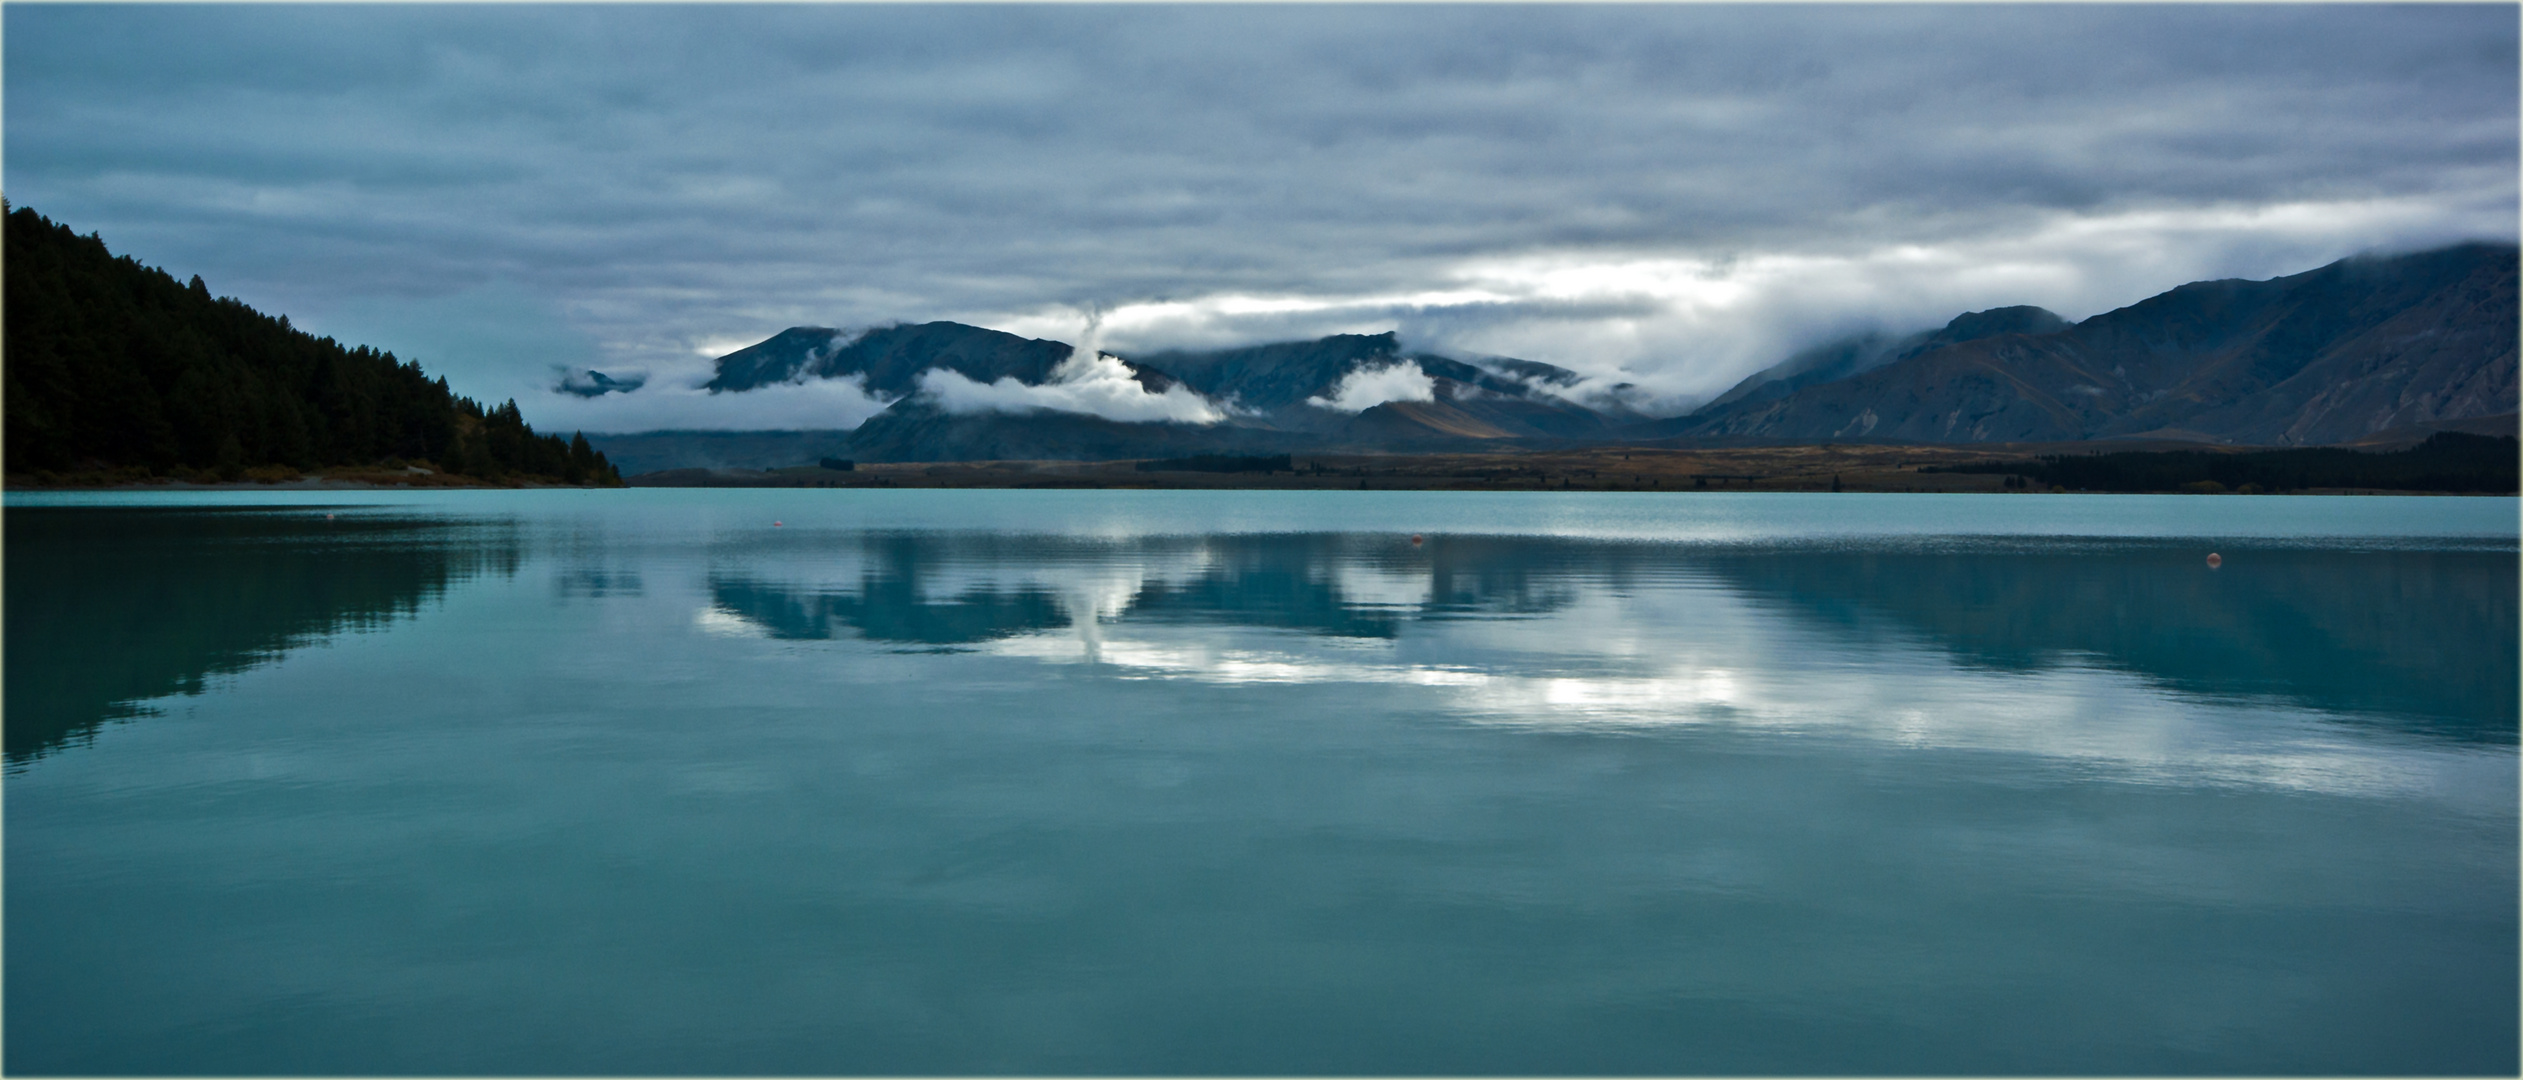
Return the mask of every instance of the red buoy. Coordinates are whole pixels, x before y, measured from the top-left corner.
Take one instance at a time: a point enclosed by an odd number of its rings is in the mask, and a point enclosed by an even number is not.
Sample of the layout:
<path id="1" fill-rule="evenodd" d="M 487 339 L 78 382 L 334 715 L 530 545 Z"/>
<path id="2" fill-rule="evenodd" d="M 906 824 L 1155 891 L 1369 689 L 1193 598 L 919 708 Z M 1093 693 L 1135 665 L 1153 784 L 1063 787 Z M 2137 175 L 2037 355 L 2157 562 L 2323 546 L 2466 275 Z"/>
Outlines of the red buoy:
<path id="1" fill-rule="evenodd" d="M 1409 540 L 1415 545 L 1419 545 L 1424 543 L 1424 536 L 1419 534 L 1413 534 Z"/>
<path id="2" fill-rule="evenodd" d="M 2207 565 L 2212 569 L 2221 568 L 2222 559 L 2219 554 L 2212 552 L 2206 558 Z"/>
<path id="3" fill-rule="evenodd" d="M 774 527 L 783 527 L 783 522 L 781 521 L 775 520 Z"/>

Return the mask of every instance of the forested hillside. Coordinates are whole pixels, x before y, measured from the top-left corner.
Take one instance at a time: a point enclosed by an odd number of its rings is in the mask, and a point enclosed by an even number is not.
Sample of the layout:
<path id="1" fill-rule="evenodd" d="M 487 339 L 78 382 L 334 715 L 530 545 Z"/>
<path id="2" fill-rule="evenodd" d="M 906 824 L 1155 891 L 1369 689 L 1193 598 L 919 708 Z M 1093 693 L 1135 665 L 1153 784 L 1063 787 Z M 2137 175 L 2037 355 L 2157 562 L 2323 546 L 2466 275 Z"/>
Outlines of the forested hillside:
<path id="1" fill-rule="evenodd" d="M 581 436 L 568 440 L 533 432 L 512 401 L 487 409 L 394 355 L 306 334 L 233 298 L 215 298 L 198 275 L 186 283 L 126 256 L 115 258 L 98 236 L 81 236 L 25 207 L 7 213 L 5 241 L 5 447 L 9 474 L 112 471 L 192 478 L 332 467 L 418 466 L 486 481 L 619 485 L 617 470 Z"/>

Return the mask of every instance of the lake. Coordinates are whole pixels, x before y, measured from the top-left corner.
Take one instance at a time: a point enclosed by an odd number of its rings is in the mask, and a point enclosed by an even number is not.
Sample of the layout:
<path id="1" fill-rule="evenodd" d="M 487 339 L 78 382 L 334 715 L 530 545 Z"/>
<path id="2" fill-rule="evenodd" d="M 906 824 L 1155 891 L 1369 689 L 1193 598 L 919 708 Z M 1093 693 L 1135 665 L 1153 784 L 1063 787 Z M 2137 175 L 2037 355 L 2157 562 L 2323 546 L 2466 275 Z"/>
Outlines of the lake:
<path id="1" fill-rule="evenodd" d="M 6 497 L 5 1066 L 10 1073 L 2512 1074 L 2518 1069 L 2517 500 L 2456 498 L 651 489 L 647 491 L 12 493 Z"/>

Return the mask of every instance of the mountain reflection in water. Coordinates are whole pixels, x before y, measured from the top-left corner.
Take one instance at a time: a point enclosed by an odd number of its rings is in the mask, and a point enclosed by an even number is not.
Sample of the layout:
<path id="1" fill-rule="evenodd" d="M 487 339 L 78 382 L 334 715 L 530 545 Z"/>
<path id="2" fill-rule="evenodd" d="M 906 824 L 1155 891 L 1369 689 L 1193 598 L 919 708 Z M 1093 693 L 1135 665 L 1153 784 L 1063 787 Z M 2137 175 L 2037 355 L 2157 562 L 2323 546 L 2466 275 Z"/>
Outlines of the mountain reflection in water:
<path id="1" fill-rule="evenodd" d="M 717 607 L 776 638 L 970 645 L 1080 625 L 1264 628 L 1360 639 L 1397 639 L 1413 625 L 1563 612 L 1590 594 L 1623 595 L 1662 583 L 1711 584 L 1838 646 L 1926 644 L 1967 667 L 2031 674 L 2073 665 L 2125 671 L 2176 693 L 2239 698 L 2271 696 L 2372 724 L 2455 741 L 2511 745 L 2517 741 L 2518 578 L 2514 554 L 2499 550 L 2384 550 L 2228 545 L 2223 569 L 2209 569 L 2198 542 L 2013 542 L 1980 546 L 1686 546 L 1546 538 L 1434 536 L 1420 546 L 1393 537 L 1329 534 L 1141 538 L 1118 542 L 937 533 L 869 535 L 836 542 L 861 568 L 855 581 L 796 584 L 741 573 L 714 573 L 708 587 Z"/>
<path id="2" fill-rule="evenodd" d="M 2505 551 L 2230 550 L 2221 569 L 2205 568 L 2199 545 L 2115 544 L 1985 552 L 1875 552 L 1767 556 L 1729 553 L 1706 563 L 1744 593 L 1842 634 L 1903 633 L 1932 642 L 1965 664 L 2028 672 L 2078 661 L 2133 672 L 2172 690 L 2205 695 L 2273 695 L 2347 717 L 2390 716 L 2408 730 L 2465 741 L 2514 745 L 2517 737 L 2518 576 L 2515 558 Z"/>

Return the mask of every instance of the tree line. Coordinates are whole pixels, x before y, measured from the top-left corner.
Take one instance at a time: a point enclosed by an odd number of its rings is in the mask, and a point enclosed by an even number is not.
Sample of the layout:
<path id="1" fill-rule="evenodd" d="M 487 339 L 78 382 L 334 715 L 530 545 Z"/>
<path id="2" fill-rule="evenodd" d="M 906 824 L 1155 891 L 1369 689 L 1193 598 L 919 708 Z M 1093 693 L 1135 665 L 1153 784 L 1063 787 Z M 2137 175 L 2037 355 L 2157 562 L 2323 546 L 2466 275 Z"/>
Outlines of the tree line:
<path id="1" fill-rule="evenodd" d="M 1989 462 L 1922 468 L 1921 472 L 2002 473 L 2025 477 L 2040 485 L 2101 492 L 2242 491 L 2280 492 L 2325 488 L 2507 494 L 2518 489 L 2518 439 L 2441 431 L 2419 444 L 2396 452 L 2365 452 L 2332 446 L 2233 452 L 2195 450 L 2118 452 L 2074 455 L 2045 455 L 2036 460 Z"/>
<path id="2" fill-rule="evenodd" d="M 7 211 L 5 245 L 5 452 L 10 473 L 133 470 L 156 476 L 212 473 L 232 480 L 257 467 L 315 468 L 419 465 L 487 481 L 620 485 L 619 471 L 580 434 L 569 440 L 533 432 L 512 400 L 488 409 L 393 354 L 307 334 L 232 297 L 214 297 L 198 275 L 186 283 L 128 256 L 115 257 L 96 234 L 82 236 L 26 207 Z"/>

